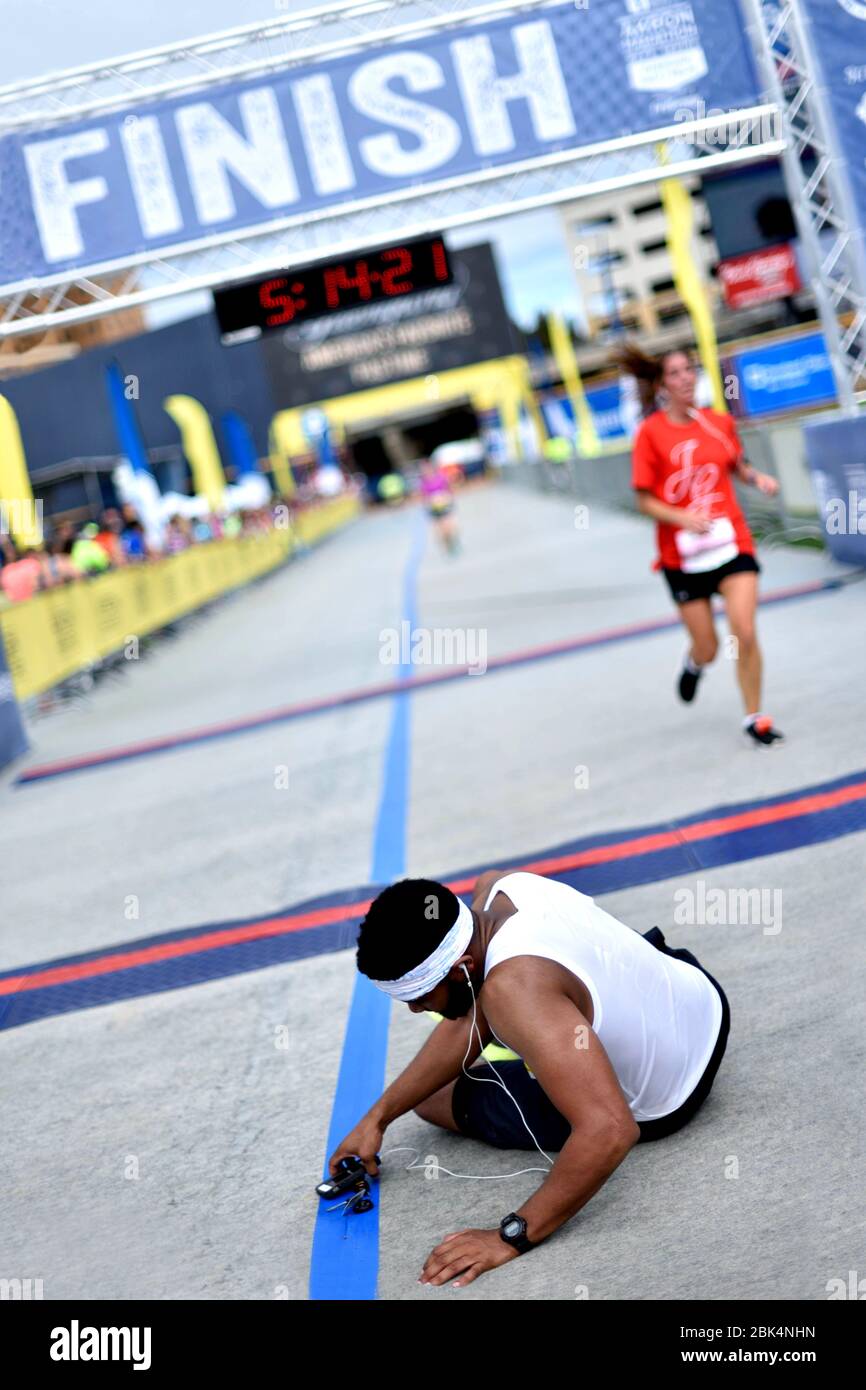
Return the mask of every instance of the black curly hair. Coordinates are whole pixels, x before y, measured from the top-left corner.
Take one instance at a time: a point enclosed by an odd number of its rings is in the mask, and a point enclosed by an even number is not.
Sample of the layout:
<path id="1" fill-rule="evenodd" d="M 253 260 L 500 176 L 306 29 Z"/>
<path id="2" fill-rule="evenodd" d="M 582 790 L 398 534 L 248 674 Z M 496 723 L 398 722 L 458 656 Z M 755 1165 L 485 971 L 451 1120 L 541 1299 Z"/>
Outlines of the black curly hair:
<path id="1" fill-rule="evenodd" d="M 439 882 L 425 879 L 405 879 L 384 889 L 372 903 L 360 927 L 356 960 L 358 971 L 372 979 L 385 981 L 399 979 L 429 957 L 455 923 L 459 910 L 459 900 L 451 890 Z"/>

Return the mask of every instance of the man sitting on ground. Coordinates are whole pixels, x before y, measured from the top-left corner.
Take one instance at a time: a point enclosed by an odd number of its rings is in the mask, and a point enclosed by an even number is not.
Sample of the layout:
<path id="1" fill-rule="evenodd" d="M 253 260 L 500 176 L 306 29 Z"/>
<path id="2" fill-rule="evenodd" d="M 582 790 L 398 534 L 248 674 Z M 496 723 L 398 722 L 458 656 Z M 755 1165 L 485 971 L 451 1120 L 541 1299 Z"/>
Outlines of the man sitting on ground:
<path id="1" fill-rule="evenodd" d="M 405 880 L 381 892 L 360 927 L 357 969 L 413 1012 L 434 1011 L 443 1017 L 416 1057 L 338 1147 L 329 1161 L 333 1176 L 341 1158 L 356 1154 L 374 1176 L 386 1126 L 410 1109 L 430 1123 L 501 1148 L 559 1151 L 546 1179 L 520 1210 L 505 1217 L 497 1230 L 466 1230 L 450 1234 L 428 1257 L 420 1282 L 461 1286 L 535 1247 L 571 1218 L 598 1191 L 636 1143 L 668 1136 L 689 1121 L 708 1095 L 726 1046 L 730 1015 L 724 991 L 687 950 L 670 950 L 657 928 L 641 937 L 567 884 L 530 874 L 490 872 L 478 878 L 470 909 L 445 885 L 429 880 Z M 516 1052 L 518 1059 L 492 1065 L 478 1058 L 491 1038 Z"/>

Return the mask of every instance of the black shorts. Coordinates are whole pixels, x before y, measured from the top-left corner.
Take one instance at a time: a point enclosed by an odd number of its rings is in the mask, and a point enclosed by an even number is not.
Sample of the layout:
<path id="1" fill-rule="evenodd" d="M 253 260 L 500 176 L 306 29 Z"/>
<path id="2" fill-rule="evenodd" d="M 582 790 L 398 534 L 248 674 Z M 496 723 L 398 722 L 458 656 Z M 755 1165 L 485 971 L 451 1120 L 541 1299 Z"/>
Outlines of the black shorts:
<path id="1" fill-rule="evenodd" d="M 512 1099 L 494 1081 L 494 1077 L 502 1080 L 517 1102 L 530 1129 L 543 1150 L 560 1151 L 571 1133 L 571 1125 L 551 1102 L 536 1079 L 530 1076 L 522 1060 L 479 1064 L 471 1069 L 473 1079 L 461 1074 L 454 1086 L 452 1104 L 453 1120 L 462 1134 L 498 1148 L 532 1150 L 535 1146 Z M 718 991 L 722 1004 L 722 1020 L 716 1045 L 703 1074 L 695 1089 L 682 1105 L 668 1115 L 655 1120 L 639 1122 L 640 1143 L 661 1138 L 683 1127 L 700 1108 L 710 1091 L 726 1048 L 730 1024 L 729 1004 L 722 988 L 687 949 L 673 950 L 667 946 L 659 929 L 654 928 L 644 937 L 666 954 L 694 965 L 704 973 Z"/>
<path id="2" fill-rule="evenodd" d="M 728 576 L 737 573 L 746 572 L 761 573 L 760 566 L 753 555 L 740 552 L 735 558 L 718 568 L 702 572 L 688 573 L 678 569 L 663 568 L 663 572 L 675 602 L 679 605 L 696 600 L 708 600 L 719 591 L 720 582 Z"/>

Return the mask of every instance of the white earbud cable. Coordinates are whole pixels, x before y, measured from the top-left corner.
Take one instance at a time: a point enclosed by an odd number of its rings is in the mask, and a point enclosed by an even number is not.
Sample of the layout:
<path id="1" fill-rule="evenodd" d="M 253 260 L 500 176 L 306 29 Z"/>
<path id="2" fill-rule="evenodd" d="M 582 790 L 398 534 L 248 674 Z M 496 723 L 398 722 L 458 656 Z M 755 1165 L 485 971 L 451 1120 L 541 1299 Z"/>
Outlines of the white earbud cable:
<path id="1" fill-rule="evenodd" d="M 485 1077 L 473 1076 L 471 1070 L 466 1069 L 466 1062 L 472 1047 L 473 1034 L 477 1035 L 480 1048 L 483 1053 L 484 1043 L 477 1024 L 477 1009 L 475 993 L 468 970 L 464 964 L 463 969 L 472 996 L 473 1010 L 468 1045 L 461 1064 L 461 1070 L 468 1079 L 478 1082 L 497 1085 L 507 1094 L 516 1108 L 523 1124 L 538 1151 L 551 1168 L 554 1162 L 541 1147 L 531 1130 L 518 1103 L 496 1071 L 492 1063 L 486 1063 L 494 1073 L 496 1079 Z M 531 1167 L 507 1174 L 495 1175 L 475 1175 L 454 1173 L 435 1161 L 435 1171 L 459 1179 L 485 1181 L 496 1181 L 508 1179 L 534 1172 L 548 1173 L 550 1168 Z M 410 1164 L 406 1165 L 406 1171 L 421 1168 L 427 1169 L 430 1165 L 417 1162 L 421 1151 L 404 1145 L 389 1149 L 384 1153 L 411 1152 L 417 1156 Z"/>

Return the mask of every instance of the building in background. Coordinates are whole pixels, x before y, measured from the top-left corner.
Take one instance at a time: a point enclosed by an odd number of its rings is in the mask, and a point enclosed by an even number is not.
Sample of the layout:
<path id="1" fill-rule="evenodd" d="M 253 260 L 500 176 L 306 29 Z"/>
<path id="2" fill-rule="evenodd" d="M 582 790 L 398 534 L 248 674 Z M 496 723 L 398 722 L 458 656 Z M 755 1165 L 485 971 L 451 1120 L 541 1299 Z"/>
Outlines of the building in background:
<path id="1" fill-rule="evenodd" d="M 816 319 L 815 302 L 800 264 L 801 254 L 781 169 L 776 161 L 768 161 L 743 169 L 727 170 L 680 180 L 691 194 L 694 214 L 693 252 L 710 294 L 720 341 L 801 325 Z M 689 344 L 692 337 L 689 316 L 676 288 L 667 239 L 666 219 L 657 183 L 571 202 L 560 209 L 568 250 L 585 307 L 591 341 L 579 356 L 581 369 L 591 371 L 599 365 L 612 341 L 624 334 L 638 336 L 648 349 L 660 351 Z"/>
<path id="2" fill-rule="evenodd" d="M 625 330 L 653 337 L 663 329 L 689 319 L 676 289 L 667 241 L 666 218 L 657 185 L 644 185 L 564 204 L 560 207 L 569 254 L 583 298 L 591 336 Z M 693 197 L 695 233 L 694 242 L 696 258 L 715 294 L 713 272 L 719 258 L 709 212 L 701 192 L 701 182 L 697 177 L 681 180 Z"/>

